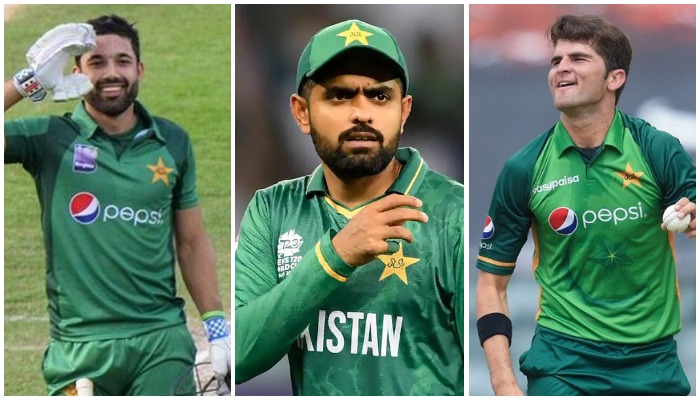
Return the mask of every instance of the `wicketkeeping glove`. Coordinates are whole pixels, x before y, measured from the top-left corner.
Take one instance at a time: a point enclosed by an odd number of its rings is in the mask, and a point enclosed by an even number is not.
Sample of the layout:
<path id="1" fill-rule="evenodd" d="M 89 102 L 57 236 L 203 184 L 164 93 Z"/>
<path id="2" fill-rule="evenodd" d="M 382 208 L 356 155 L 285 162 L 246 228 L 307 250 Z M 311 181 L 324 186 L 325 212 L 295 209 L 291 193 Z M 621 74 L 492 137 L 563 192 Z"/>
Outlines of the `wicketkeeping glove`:
<path id="1" fill-rule="evenodd" d="M 215 374 L 218 380 L 221 385 L 227 385 L 230 391 L 231 361 L 231 355 L 230 332 L 228 324 L 222 311 L 214 311 L 204 314 L 203 317 L 205 330 L 208 336 L 210 360 Z"/>
<path id="2" fill-rule="evenodd" d="M 93 86 L 88 77 L 82 74 L 72 74 L 64 75 L 64 71 L 72 58 L 96 48 L 96 35 L 92 25 L 83 23 L 71 23 L 57 26 L 46 33 L 34 43 L 26 55 L 29 67 L 22 70 L 14 76 L 13 81 L 18 91 L 24 96 L 35 102 L 39 102 L 45 99 L 47 92 L 51 92 L 54 101 L 59 102 L 78 98 L 92 90 Z"/>

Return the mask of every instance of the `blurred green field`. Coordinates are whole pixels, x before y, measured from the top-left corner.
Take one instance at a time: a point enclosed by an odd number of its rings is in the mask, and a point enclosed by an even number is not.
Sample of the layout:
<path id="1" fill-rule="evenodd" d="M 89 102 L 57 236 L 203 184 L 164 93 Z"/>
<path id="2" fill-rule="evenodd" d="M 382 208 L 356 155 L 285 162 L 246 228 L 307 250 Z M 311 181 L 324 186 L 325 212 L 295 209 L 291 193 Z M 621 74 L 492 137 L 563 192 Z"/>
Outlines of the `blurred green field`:
<path id="1" fill-rule="evenodd" d="M 221 295 L 225 310 L 231 309 L 231 50 L 231 5 L 28 5 L 17 8 L 4 26 L 5 78 L 27 65 L 23 54 L 46 31 L 60 23 L 85 21 L 103 14 L 118 14 L 135 23 L 141 38 L 141 56 L 145 66 L 145 77 L 140 87 L 139 99 L 152 113 L 173 120 L 190 132 L 197 161 L 198 192 L 207 230 L 215 247 Z M 8 165 L 4 170 L 4 351 L 4 395 L 45 395 L 46 391 L 41 372 L 41 361 L 49 330 L 45 285 L 45 264 L 38 202 L 31 177 L 18 165 Z M 24 100 L 4 115 L 9 119 L 21 116 L 59 114 L 73 110 L 77 102 L 35 105 Z M 199 317 L 180 280 L 179 292 L 186 300 L 191 330 L 201 336 Z"/>

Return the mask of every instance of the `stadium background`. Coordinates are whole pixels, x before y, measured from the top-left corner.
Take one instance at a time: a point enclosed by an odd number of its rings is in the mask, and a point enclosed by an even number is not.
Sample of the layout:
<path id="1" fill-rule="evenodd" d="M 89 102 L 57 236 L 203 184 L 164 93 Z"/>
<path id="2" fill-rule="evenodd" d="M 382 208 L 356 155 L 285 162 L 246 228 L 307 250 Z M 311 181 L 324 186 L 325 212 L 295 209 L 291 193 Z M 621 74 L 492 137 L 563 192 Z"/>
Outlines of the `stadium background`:
<path id="1" fill-rule="evenodd" d="M 85 21 L 103 14 L 116 13 L 135 23 L 141 37 L 142 59 L 146 67 L 145 78 L 140 87 L 139 98 L 152 113 L 175 121 L 190 133 L 197 162 L 198 191 L 206 228 L 215 248 L 221 295 L 225 310 L 230 310 L 231 291 L 230 287 L 231 155 L 231 5 L 30 5 L 5 7 L 4 44 L 4 76 L 8 77 L 26 65 L 23 54 L 45 32 L 60 23 Z M 4 168 L 4 394 L 9 395 L 44 395 L 46 391 L 40 369 L 43 351 L 48 340 L 49 326 L 46 307 L 44 254 L 39 215 L 40 211 L 33 183 L 29 175 L 17 164 Z M 77 102 L 37 105 L 24 101 L 5 114 L 8 119 L 22 116 L 56 114 L 72 111 Z M 201 357 L 206 357 L 207 347 L 199 317 L 180 279 L 177 290 L 187 301 L 188 325 L 195 336 Z"/>
<path id="2" fill-rule="evenodd" d="M 696 5 L 600 5 L 469 5 L 469 217 L 468 221 L 469 273 L 469 395 L 492 395 L 488 371 L 475 328 L 474 292 L 476 280 L 475 260 L 495 181 L 506 159 L 537 135 L 549 128 L 558 118 L 558 111 L 553 108 L 547 82 L 551 50 L 543 35 L 551 23 L 561 14 L 600 14 L 608 18 L 629 35 L 633 48 L 633 58 L 627 83 L 620 99 L 619 108 L 679 137 L 691 156 L 696 160 L 696 31 Z M 534 331 L 538 289 L 531 272 L 532 243 L 529 239 L 520 256 L 508 290 L 509 305 L 514 328 L 511 352 L 520 388 L 526 388 L 526 380 L 518 368 L 518 358 L 528 348 Z M 692 394 L 696 393 L 696 271 L 695 242 L 677 234 L 677 261 L 682 303 L 681 307 L 682 331 L 676 338 L 682 364 L 692 386 Z"/>
<path id="3" fill-rule="evenodd" d="M 414 96 L 412 113 L 407 122 L 401 145 L 416 147 L 430 167 L 464 183 L 464 5 L 450 5 L 236 5 L 235 10 L 235 212 L 235 232 L 239 229 L 242 216 L 255 191 L 282 180 L 310 174 L 319 163 L 310 138 L 301 134 L 289 112 L 289 97 L 295 90 L 296 67 L 302 50 L 312 35 L 323 27 L 348 19 L 359 19 L 388 29 L 396 38 L 406 58 L 410 75 L 409 93 Z M 292 394 L 286 357 L 271 370 L 235 388 L 235 395 L 271 395 Z"/>

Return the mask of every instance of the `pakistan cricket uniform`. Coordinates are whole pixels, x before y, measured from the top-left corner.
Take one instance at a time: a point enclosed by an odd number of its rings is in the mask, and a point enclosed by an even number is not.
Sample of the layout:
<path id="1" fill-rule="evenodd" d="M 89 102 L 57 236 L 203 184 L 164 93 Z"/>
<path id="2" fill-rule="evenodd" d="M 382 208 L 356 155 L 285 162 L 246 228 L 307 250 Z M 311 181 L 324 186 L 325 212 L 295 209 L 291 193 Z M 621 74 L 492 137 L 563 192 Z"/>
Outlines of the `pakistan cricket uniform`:
<path id="1" fill-rule="evenodd" d="M 497 182 L 482 238 L 477 264 L 478 269 L 497 275 L 512 275 L 517 257 L 531 228 L 535 247 L 532 266 L 536 280 L 540 287 L 537 332 L 530 351 L 521 357 L 521 369 L 529 378 L 529 394 L 560 394 L 555 390 L 539 383 L 551 379 L 563 388 L 576 387 L 580 394 L 688 394 L 689 386 L 678 360 L 672 335 L 680 331 L 680 303 L 674 256 L 674 236 L 660 228 L 663 210 L 684 196 L 695 202 L 695 169 L 690 158 L 676 138 L 618 110 L 603 143 L 597 152 L 588 156 L 578 149 L 560 122 L 547 132 L 537 137 L 507 161 Z M 581 356 L 583 352 L 599 354 L 599 358 Z"/>
<path id="2" fill-rule="evenodd" d="M 300 395 L 436 395 L 463 394 L 463 186 L 430 170 L 417 151 L 410 148 L 400 148 L 395 156 L 403 165 L 400 175 L 387 192 L 406 194 L 423 199 L 422 210 L 431 218 L 426 224 L 410 221 L 403 225 L 414 234 L 414 243 L 399 241 L 395 250 L 357 268 L 350 267 L 335 252 L 330 240 L 351 218 L 376 199 L 350 210 L 330 197 L 321 166 L 310 176 L 282 182 L 256 193 L 242 220 L 236 255 L 236 382 L 244 382 L 268 369 L 288 353 L 294 393 Z"/>
<path id="3" fill-rule="evenodd" d="M 173 212 L 197 206 L 195 168 L 191 144 L 185 132 L 173 123 L 150 115 L 141 104 L 134 105 L 139 121 L 135 129 L 118 137 L 111 137 L 104 133 L 91 118 L 81 102 L 72 114 L 60 117 L 28 118 L 5 122 L 5 163 L 20 163 L 34 178 L 40 202 L 47 268 L 47 290 L 52 339 L 44 363 L 44 371 L 51 393 L 62 389 L 77 378 L 63 374 L 95 374 L 96 385 L 119 392 L 122 379 L 131 380 L 135 376 L 126 376 L 126 372 L 106 377 L 98 375 L 106 372 L 88 368 L 106 368 L 112 363 L 146 370 L 155 365 L 171 362 L 173 375 L 192 363 L 195 350 L 186 328 L 182 300 L 176 296 L 173 238 Z M 88 350 L 106 347 L 106 342 L 130 339 L 129 347 L 123 349 L 126 359 L 116 356 L 103 360 Z M 160 376 L 159 385 L 173 381 L 177 375 Z M 162 348 L 166 336 L 171 343 Z M 89 362 L 103 365 L 81 365 Z M 145 363 L 140 367 L 139 358 Z"/>

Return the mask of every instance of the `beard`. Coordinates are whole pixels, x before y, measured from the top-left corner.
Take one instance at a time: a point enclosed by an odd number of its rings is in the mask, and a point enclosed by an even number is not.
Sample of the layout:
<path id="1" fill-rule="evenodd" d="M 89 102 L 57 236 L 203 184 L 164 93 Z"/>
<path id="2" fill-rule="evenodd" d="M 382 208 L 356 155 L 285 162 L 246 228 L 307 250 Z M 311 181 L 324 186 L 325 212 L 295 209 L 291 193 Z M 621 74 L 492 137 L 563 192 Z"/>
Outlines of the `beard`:
<path id="1" fill-rule="evenodd" d="M 95 83 L 95 89 L 85 96 L 85 101 L 95 109 L 101 113 L 111 117 L 117 117 L 126 111 L 134 102 L 138 94 L 139 81 L 135 81 L 130 87 L 125 79 L 110 78 L 101 80 Z M 126 88 L 126 92 L 118 97 L 109 99 L 101 97 L 99 88 L 103 85 L 111 84 L 120 83 Z"/>
<path id="2" fill-rule="evenodd" d="M 331 170 L 337 176 L 341 179 L 355 179 L 375 175 L 383 171 L 389 165 L 397 150 L 401 133 L 399 128 L 391 141 L 384 146 L 384 135 L 379 131 L 366 124 L 359 124 L 352 128 L 345 131 L 339 135 L 337 147 L 319 133 L 311 123 L 310 133 L 316 152 L 322 160 Z M 363 148 L 344 152 L 342 148 L 344 143 L 355 133 L 359 132 L 370 133 L 374 134 L 379 146 L 379 150 Z"/>

